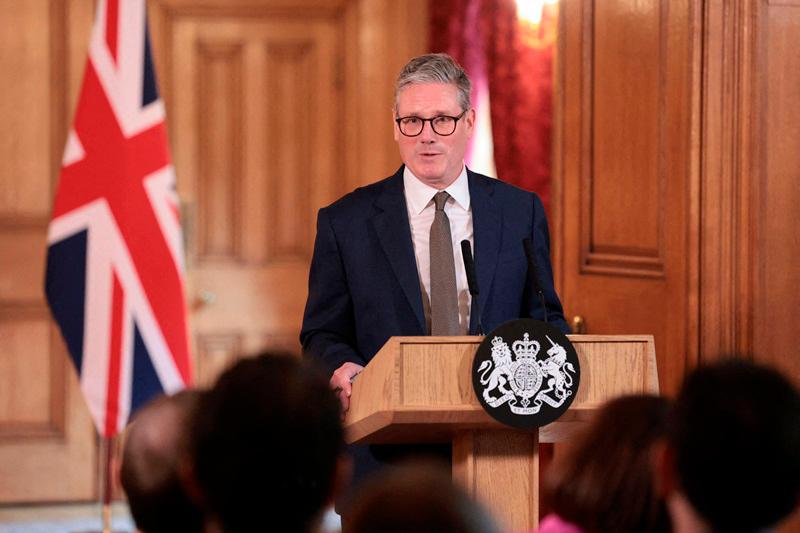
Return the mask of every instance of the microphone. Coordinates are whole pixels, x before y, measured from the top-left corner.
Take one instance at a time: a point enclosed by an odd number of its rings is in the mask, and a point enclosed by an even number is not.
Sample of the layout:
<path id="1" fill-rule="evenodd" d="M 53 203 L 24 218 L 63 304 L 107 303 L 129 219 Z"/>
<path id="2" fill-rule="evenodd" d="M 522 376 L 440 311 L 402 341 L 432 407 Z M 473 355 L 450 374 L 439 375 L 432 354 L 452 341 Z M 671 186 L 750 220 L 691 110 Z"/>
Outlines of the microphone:
<path id="1" fill-rule="evenodd" d="M 543 312 L 544 318 L 544 322 L 548 323 L 547 310 L 543 293 L 539 279 L 539 275 L 538 268 L 536 264 L 534 251 L 532 242 L 530 238 L 526 238 L 522 241 L 527 260 L 529 280 L 532 290 L 538 294 L 539 299 Z"/>
<path id="2" fill-rule="evenodd" d="M 469 240 L 465 239 L 460 242 L 462 253 L 469 291 L 472 298 L 472 313 L 477 313 L 477 335 L 484 335 L 483 331 L 481 317 L 478 300 L 479 290 L 478 284 L 475 271 L 474 262 L 471 250 L 471 246 Z"/>

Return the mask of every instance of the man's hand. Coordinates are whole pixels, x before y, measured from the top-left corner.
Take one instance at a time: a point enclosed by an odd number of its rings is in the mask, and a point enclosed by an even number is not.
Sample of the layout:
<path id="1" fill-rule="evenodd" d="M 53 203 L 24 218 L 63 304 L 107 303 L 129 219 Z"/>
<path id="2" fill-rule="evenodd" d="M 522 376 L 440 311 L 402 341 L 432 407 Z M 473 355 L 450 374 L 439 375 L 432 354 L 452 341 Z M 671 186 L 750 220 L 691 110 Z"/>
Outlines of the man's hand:
<path id="1" fill-rule="evenodd" d="M 351 392 L 352 392 L 352 382 L 357 375 L 362 371 L 364 367 L 355 363 L 347 362 L 338 368 L 333 374 L 330 380 L 330 385 L 334 390 L 341 401 L 343 418 L 349 408 Z"/>

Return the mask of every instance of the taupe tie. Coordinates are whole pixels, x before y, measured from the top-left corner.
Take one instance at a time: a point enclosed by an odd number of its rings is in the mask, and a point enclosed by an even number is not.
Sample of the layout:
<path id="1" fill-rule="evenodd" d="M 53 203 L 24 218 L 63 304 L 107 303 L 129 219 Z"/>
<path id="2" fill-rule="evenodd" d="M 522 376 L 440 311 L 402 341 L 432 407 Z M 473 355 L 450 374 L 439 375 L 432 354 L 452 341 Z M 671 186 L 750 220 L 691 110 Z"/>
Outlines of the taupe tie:
<path id="1" fill-rule="evenodd" d="M 430 290 L 431 320 L 431 335 L 441 335 L 446 336 L 458 334 L 459 321 L 456 279 L 452 240 L 449 220 L 444 210 L 444 206 L 450 196 L 447 192 L 441 191 L 434 196 L 434 200 L 436 209 L 433 222 L 430 229 Z"/>

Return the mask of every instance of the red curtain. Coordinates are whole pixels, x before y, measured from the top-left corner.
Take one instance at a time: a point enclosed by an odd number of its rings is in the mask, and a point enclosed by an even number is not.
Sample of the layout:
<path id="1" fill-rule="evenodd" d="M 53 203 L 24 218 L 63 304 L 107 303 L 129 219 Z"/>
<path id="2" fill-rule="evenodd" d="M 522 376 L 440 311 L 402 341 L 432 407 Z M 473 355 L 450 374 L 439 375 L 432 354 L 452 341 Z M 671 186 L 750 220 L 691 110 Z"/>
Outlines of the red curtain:
<path id="1" fill-rule="evenodd" d="M 463 64 L 472 78 L 471 66 L 476 64 L 476 53 L 481 57 L 477 64 L 487 77 L 490 96 L 495 165 L 500 179 L 538 193 L 547 207 L 549 203 L 551 174 L 553 59 L 557 21 L 557 7 L 551 3 L 544 6 L 540 23 L 536 24 L 520 20 L 514 0 L 429 0 L 431 50 L 435 52 L 446 52 Z"/>

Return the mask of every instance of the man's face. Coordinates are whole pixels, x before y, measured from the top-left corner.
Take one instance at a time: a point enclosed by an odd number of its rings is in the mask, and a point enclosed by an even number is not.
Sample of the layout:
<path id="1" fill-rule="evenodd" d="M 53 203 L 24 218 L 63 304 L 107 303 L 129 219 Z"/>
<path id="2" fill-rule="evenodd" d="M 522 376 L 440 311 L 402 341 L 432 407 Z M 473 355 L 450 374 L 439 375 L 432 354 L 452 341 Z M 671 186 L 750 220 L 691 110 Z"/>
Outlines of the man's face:
<path id="1" fill-rule="evenodd" d="M 414 137 L 407 137 L 401 133 L 396 123 L 394 127 L 394 137 L 398 144 L 401 159 L 417 178 L 434 188 L 443 189 L 453 182 L 461 172 L 464 156 L 474 123 L 475 110 L 469 109 L 457 123 L 455 131 L 449 136 L 438 135 L 432 130 L 430 122 L 425 123 L 422 133 Z M 420 83 L 407 86 L 399 94 L 395 118 L 414 116 L 426 119 L 441 115 L 461 116 L 462 110 L 458 102 L 458 91 L 455 85 L 442 83 Z"/>

